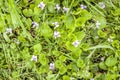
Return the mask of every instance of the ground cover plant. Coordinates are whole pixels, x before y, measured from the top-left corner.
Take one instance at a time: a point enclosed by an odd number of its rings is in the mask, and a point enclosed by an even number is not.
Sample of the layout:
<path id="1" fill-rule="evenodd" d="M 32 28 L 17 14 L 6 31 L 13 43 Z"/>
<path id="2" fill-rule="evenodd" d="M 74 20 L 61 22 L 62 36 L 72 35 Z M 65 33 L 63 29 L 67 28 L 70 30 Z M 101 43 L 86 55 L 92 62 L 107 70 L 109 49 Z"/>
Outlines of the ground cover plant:
<path id="1" fill-rule="evenodd" d="M 120 0 L 0 0 L 0 80 L 119 80 L 120 78 L 120 61 L 119 63 L 120 57 Z"/>

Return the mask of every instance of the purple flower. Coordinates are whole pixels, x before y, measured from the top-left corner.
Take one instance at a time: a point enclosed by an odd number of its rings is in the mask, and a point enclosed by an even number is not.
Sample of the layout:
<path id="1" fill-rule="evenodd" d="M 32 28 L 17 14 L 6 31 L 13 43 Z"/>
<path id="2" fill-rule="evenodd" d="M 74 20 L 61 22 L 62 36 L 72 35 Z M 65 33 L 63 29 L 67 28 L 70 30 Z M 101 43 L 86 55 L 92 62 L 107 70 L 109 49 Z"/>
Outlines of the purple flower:
<path id="1" fill-rule="evenodd" d="M 43 10 L 45 8 L 45 4 L 43 2 L 39 2 L 41 3 L 37 6 Z"/>
<path id="2" fill-rule="evenodd" d="M 72 43 L 72 45 L 75 47 L 79 47 L 77 46 L 81 43 L 77 40 Z"/>
<path id="3" fill-rule="evenodd" d="M 58 12 L 59 11 L 61 7 L 60 8 L 59 4 L 56 4 L 56 8 Z"/>
<path id="4" fill-rule="evenodd" d="M 60 32 L 55 31 L 54 34 L 54 36 L 55 38 L 60 37 Z"/>
<path id="5" fill-rule="evenodd" d="M 32 56 L 31 61 L 33 61 L 37 62 L 37 56 L 33 55 Z"/>
<path id="6" fill-rule="evenodd" d="M 70 8 L 63 7 L 63 12 L 67 12 L 69 9 Z"/>
<path id="7" fill-rule="evenodd" d="M 81 9 L 86 9 L 88 7 L 82 4 L 80 5 Z"/>
<path id="8" fill-rule="evenodd" d="M 54 63 L 50 63 L 49 68 L 50 70 L 54 70 L 55 68 L 55 64 Z"/>
<path id="9" fill-rule="evenodd" d="M 103 9 L 105 8 L 105 4 L 103 2 L 99 2 L 99 6 Z"/>
<path id="10" fill-rule="evenodd" d="M 38 28 L 39 26 L 40 25 L 36 22 L 32 22 L 32 25 L 34 29 L 35 27 Z"/>

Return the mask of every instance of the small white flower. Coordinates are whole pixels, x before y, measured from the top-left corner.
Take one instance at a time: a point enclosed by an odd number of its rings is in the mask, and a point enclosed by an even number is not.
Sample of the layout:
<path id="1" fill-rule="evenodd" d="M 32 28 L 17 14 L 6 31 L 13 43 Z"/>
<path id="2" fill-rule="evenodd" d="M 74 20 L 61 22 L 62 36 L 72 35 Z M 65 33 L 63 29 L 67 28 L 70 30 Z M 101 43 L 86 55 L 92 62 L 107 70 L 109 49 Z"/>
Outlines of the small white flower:
<path id="1" fill-rule="evenodd" d="M 7 28 L 6 31 L 7 34 L 11 34 L 12 32 L 12 28 Z"/>
<path id="2" fill-rule="evenodd" d="M 94 78 L 89 79 L 92 80 L 94 80 Z"/>
<path id="3" fill-rule="evenodd" d="M 88 7 L 82 4 L 80 5 L 81 9 L 86 9 Z"/>
<path id="4" fill-rule="evenodd" d="M 54 36 L 55 38 L 60 37 L 60 32 L 55 31 L 54 34 Z"/>
<path id="5" fill-rule="evenodd" d="M 100 28 L 99 27 L 101 23 L 98 22 L 100 21 L 96 21 L 96 28 Z"/>
<path id="6" fill-rule="evenodd" d="M 59 27 L 59 23 L 57 22 L 52 23 L 55 25 L 54 29 L 58 27 Z"/>
<path id="7" fill-rule="evenodd" d="M 105 4 L 103 2 L 99 2 L 99 6 L 103 9 L 105 8 Z"/>
<path id="8" fill-rule="evenodd" d="M 70 80 L 74 80 L 76 78 L 70 77 Z"/>
<path id="9" fill-rule="evenodd" d="M 101 61 L 104 61 L 105 58 L 103 57 L 102 56 Z"/>
<path id="10" fill-rule="evenodd" d="M 33 61 L 37 62 L 37 56 L 33 55 L 32 56 L 31 61 Z"/>
<path id="11" fill-rule="evenodd" d="M 113 40 L 110 38 L 108 38 L 108 42 L 112 42 Z"/>
<path id="12" fill-rule="evenodd" d="M 32 22 L 32 25 L 34 29 L 35 27 L 38 28 L 39 26 L 40 25 L 36 22 Z"/>
<path id="13" fill-rule="evenodd" d="M 72 45 L 75 47 L 79 47 L 77 46 L 81 43 L 77 40 L 72 43 Z"/>
<path id="14" fill-rule="evenodd" d="M 54 70 L 55 68 L 55 64 L 54 63 L 50 63 L 49 68 L 49 69 Z"/>
<path id="15" fill-rule="evenodd" d="M 37 6 L 43 10 L 45 8 L 45 4 L 43 2 L 39 2 L 41 3 Z"/>
<path id="16" fill-rule="evenodd" d="M 56 8 L 58 12 L 59 11 L 61 7 L 60 8 L 59 4 L 56 4 Z"/>
<path id="17" fill-rule="evenodd" d="M 63 7 L 63 12 L 67 12 L 69 9 L 70 8 Z"/>

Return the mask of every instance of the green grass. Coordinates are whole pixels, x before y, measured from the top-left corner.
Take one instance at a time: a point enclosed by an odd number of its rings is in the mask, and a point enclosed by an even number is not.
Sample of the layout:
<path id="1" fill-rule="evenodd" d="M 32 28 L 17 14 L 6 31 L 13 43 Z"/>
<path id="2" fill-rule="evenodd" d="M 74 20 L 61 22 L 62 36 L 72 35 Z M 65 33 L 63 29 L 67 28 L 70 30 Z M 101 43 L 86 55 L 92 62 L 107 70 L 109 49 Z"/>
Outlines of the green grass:
<path id="1" fill-rule="evenodd" d="M 98 80 L 120 80 L 120 61 L 119 63 L 120 57 L 120 35 L 119 37 L 120 31 L 120 1 L 118 0 L 60 0 L 43 0 L 43 4 L 41 0 L 0 0 L 0 80 L 93 80 L 91 79 Z M 56 4 L 59 4 L 60 10 L 56 10 Z M 79 5 L 83 4 L 85 9 L 82 9 Z M 102 4 L 102 7 L 99 5 Z"/>

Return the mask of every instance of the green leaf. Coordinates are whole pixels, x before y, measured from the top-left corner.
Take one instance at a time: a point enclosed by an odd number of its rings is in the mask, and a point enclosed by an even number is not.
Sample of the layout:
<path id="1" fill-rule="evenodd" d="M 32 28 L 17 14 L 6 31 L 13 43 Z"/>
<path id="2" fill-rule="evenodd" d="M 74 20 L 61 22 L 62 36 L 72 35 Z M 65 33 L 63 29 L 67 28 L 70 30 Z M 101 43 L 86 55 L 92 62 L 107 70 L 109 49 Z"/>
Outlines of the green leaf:
<path id="1" fill-rule="evenodd" d="M 34 14 L 35 16 L 39 16 L 41 11 L 42 10 L 37 7 L 34 7 Z"/>
<path id="2" fill-rule="evenodd" d="M 25 48 L 21 51 L 22 56 L 21 56 L 24 60 L 29 61 L 30 60 L 30 56 L 29 49 L 27 47 L 23 47 Z"/>
<path id="3" fill-rule="evenodd" d="M 80 47 L 85 51 L 89 48 L 89 45 L 86 43 L 81 43 Z"/>
<path id="4" fill-rule="evenodd" d="M 117 58 L 114 58 L 112 54 L 111 56 L 110 56 L 106 59 L 105 64 L 109 67 L 114 66 L 117 62 Z"/>
<path id="5" fill-rule="evenodd" d="M 63 78 L 63 80 L 70 80 L 70 77 L 66 75 L 64 75 Z"/>
<path id="6" fill-rule="evenodd" d="M 56 78 L 56 75 L 54 74 L 47 74 L 49 75 L 45 78 L 48 80 L 56 80 L 55 76 Z"/>
<path id="7" fill-rule="evenodd" d="M 10 40 L 6 33 L 3 33 L 3 35 L 4 39 L 8 42 L 10 42 Z"/>
<path id="8" fill-rule="evenodd" d="M 94 79 L 97 80 L 107 80 L 105 78 L 105 74 L 99 74 L 95 76 Z M 109 79 L 108 78 L 108 80 L 109 80 Z M 111 80 L 111 79 L 110 78 L 110 80 Z"/>
<path id="9" fill-rule="evenodd" d="M 52 13 L 56 12 L 55 11 L 55 7 L 53 3 L 51 2 L 47 4 L 49 12 Z"/>
<path id="10" fill-rule="evenodd" d="M 60 52 L 56 50 L 55 50 L 51 53 L 53 53 L 53 56 L 54 54 L 57 58 L 60 54 Z"/>
<path id="11" fill-rule="evenodd" d="M 82 10 L 80 14 L 82 18 L 83 16 L 85 19 L 85 21 L 90 20 L 92 17 L 91 13 L 90 13 L 86 10 Z"/>
<path id="12" fill-rule="evenodd" d="M 85 32 L 81 31 L 77 32 L 75 34 L 77 38 L 77 39 L 81 41 L 85 36 Z"/>
<path id="13" fill-rule="evenodd" d="M 30 17 L 33 16 L 33 11 L 30 9 L 25 9 L 24 8 L 23 13 L 26 17 Z"/>
<path id="14" fill-rule="evenodd" d="M 19 75 L 17 71 L 13 71 L 12 73 L 12 77 L 15 79 L 17 79 Z"/>
<path id="15" fill-rule="evenodd" d="M 78 59 L 77 62 L 77 66 L 80 68 L 84 68 L 85 66 L 84 61 L 82 59 Z"/>
<path id="16" fill-rule="evenodd" d="M 113 11 L 110 12 L 115 16 L 120 16 L 120 9 L 119 8 L 115 8 L 115 10 Z"/>
<path id="17" fill-rule="evenodd" d="M 63 74 L 67 72 L 67 70 L 65 66 L 62 66 L 59 70 L 61 75 L 62 74 Z"/>
<path id="18" fill-rule="evenodd" d="M 64 65 L 63 64 L 60 60 L 56 60 L 55 63 L 56 68 L 60 68 Z"/>
<path id="19" fill-rule="evenodd" d="M 71 55 L 74 59 L 78 59 L 81 55 L 82 54 L 82 50 L 78 48 L 78 49 L 75 50 L 70 53 Z"/>
<path id="20" fill-rule="evenodd" d="M 107 70 L 107 67 L 104 62 L 100 62 L 99 65 L 100 68 L 104 70 Z"/>
<path id="21" fill-rule="evenodd" d="M 76 27 L 80 27 L 85 25 L 86 19 L 84 17 L 80 17 L 75 20 L 75 25 Z"/>
<path id="22" fill-rule="evenodd" d="M 118 40 L 114 40 L 112 43 L 112 46 L 118 49 L 119 49 L 120 45 L 119 46 L 119 41 Z"/>
<path id="23" fill-rule="evenodd" d="M 119 57 L 120 59 L 120 50 L 116 50 L 115 52 L 118 58 Z"/>
<path id="24" fill-rule="evenodd" d="M 75 20 L 76 26 L 77 27 L 84 26 L 86 22 L 87 21 L 91 19 L 92 17 L 92 15 L 86 10 L 81 10 L 77 13 L 76 14 L 80 13 L 79 14 L 78 16 L 80 16 Z"/>
<path id="25" fill-rule="evenodd" d="M 103 48 L 108 48 L 114 51 L 114 50 L 111 46 L 107 45 L 103 45 L 99 44 L 101 45 L 97 45 L 93 47 L 88 48 L 87 50 L 90 50 L 102 48 L 105 49 Z"/>
<path id="26" fill-rule="evenodd" d="M 45 73 L 49 71 L 49 66 L 47 65 L 43 65 L 41 66 L 40 66 L 38 71 L 39 71 L 40 74 Z"/>
<path id="27" fill-rule="evenodd" d="M 74 16 L 69 14 L 70 15 L 66 15 L 65 20 L 65 24 L 67 29 L 71 29 L 73 32 L 75 28 L 75 17 Z"/>
<path id="28" fill-rule="evenodd" d="M 44 24 L 41 28 L 41 32 L 42 36 L 47 37 L 48 38 L 53 36 L 53 32 L 51 28 L 45 23 Z"/>
<path id="29" fill-rule="evenodd" d="M 39 54 L 41 52 L 42 48 L 41 44 L 40 43 L 33 46 L 34 50 L 35 55 L 36 54 Z"/>
<path id="30" fill-rule="evenodd" d="M 107 35 L 108 34 L 102 31 L 103 30 L 98 30 L 97 34 L 98 32 L 98 34 L 101 38 L 105 38 Z"/>
<path id="31" fill-rule="evenodd" d="M 24 36 L 20 35 L 19 37 L 18 35 L 18 40 L 21 42 L 26 42 L 26 40 Z"/>
<path id="32" fill-rule="evenodd" d="M 42 65 L 46 65 L 48 63 L 48 59 L 46 58 L 45 54 L 40 54 L 39 56 L 39 60 Z"/>
<path id="33" fill-rule="evenodd" d="M 61 55 L 59 58 L 59 60 L 63 62 L 66 61 L 66 56 Z"/>

